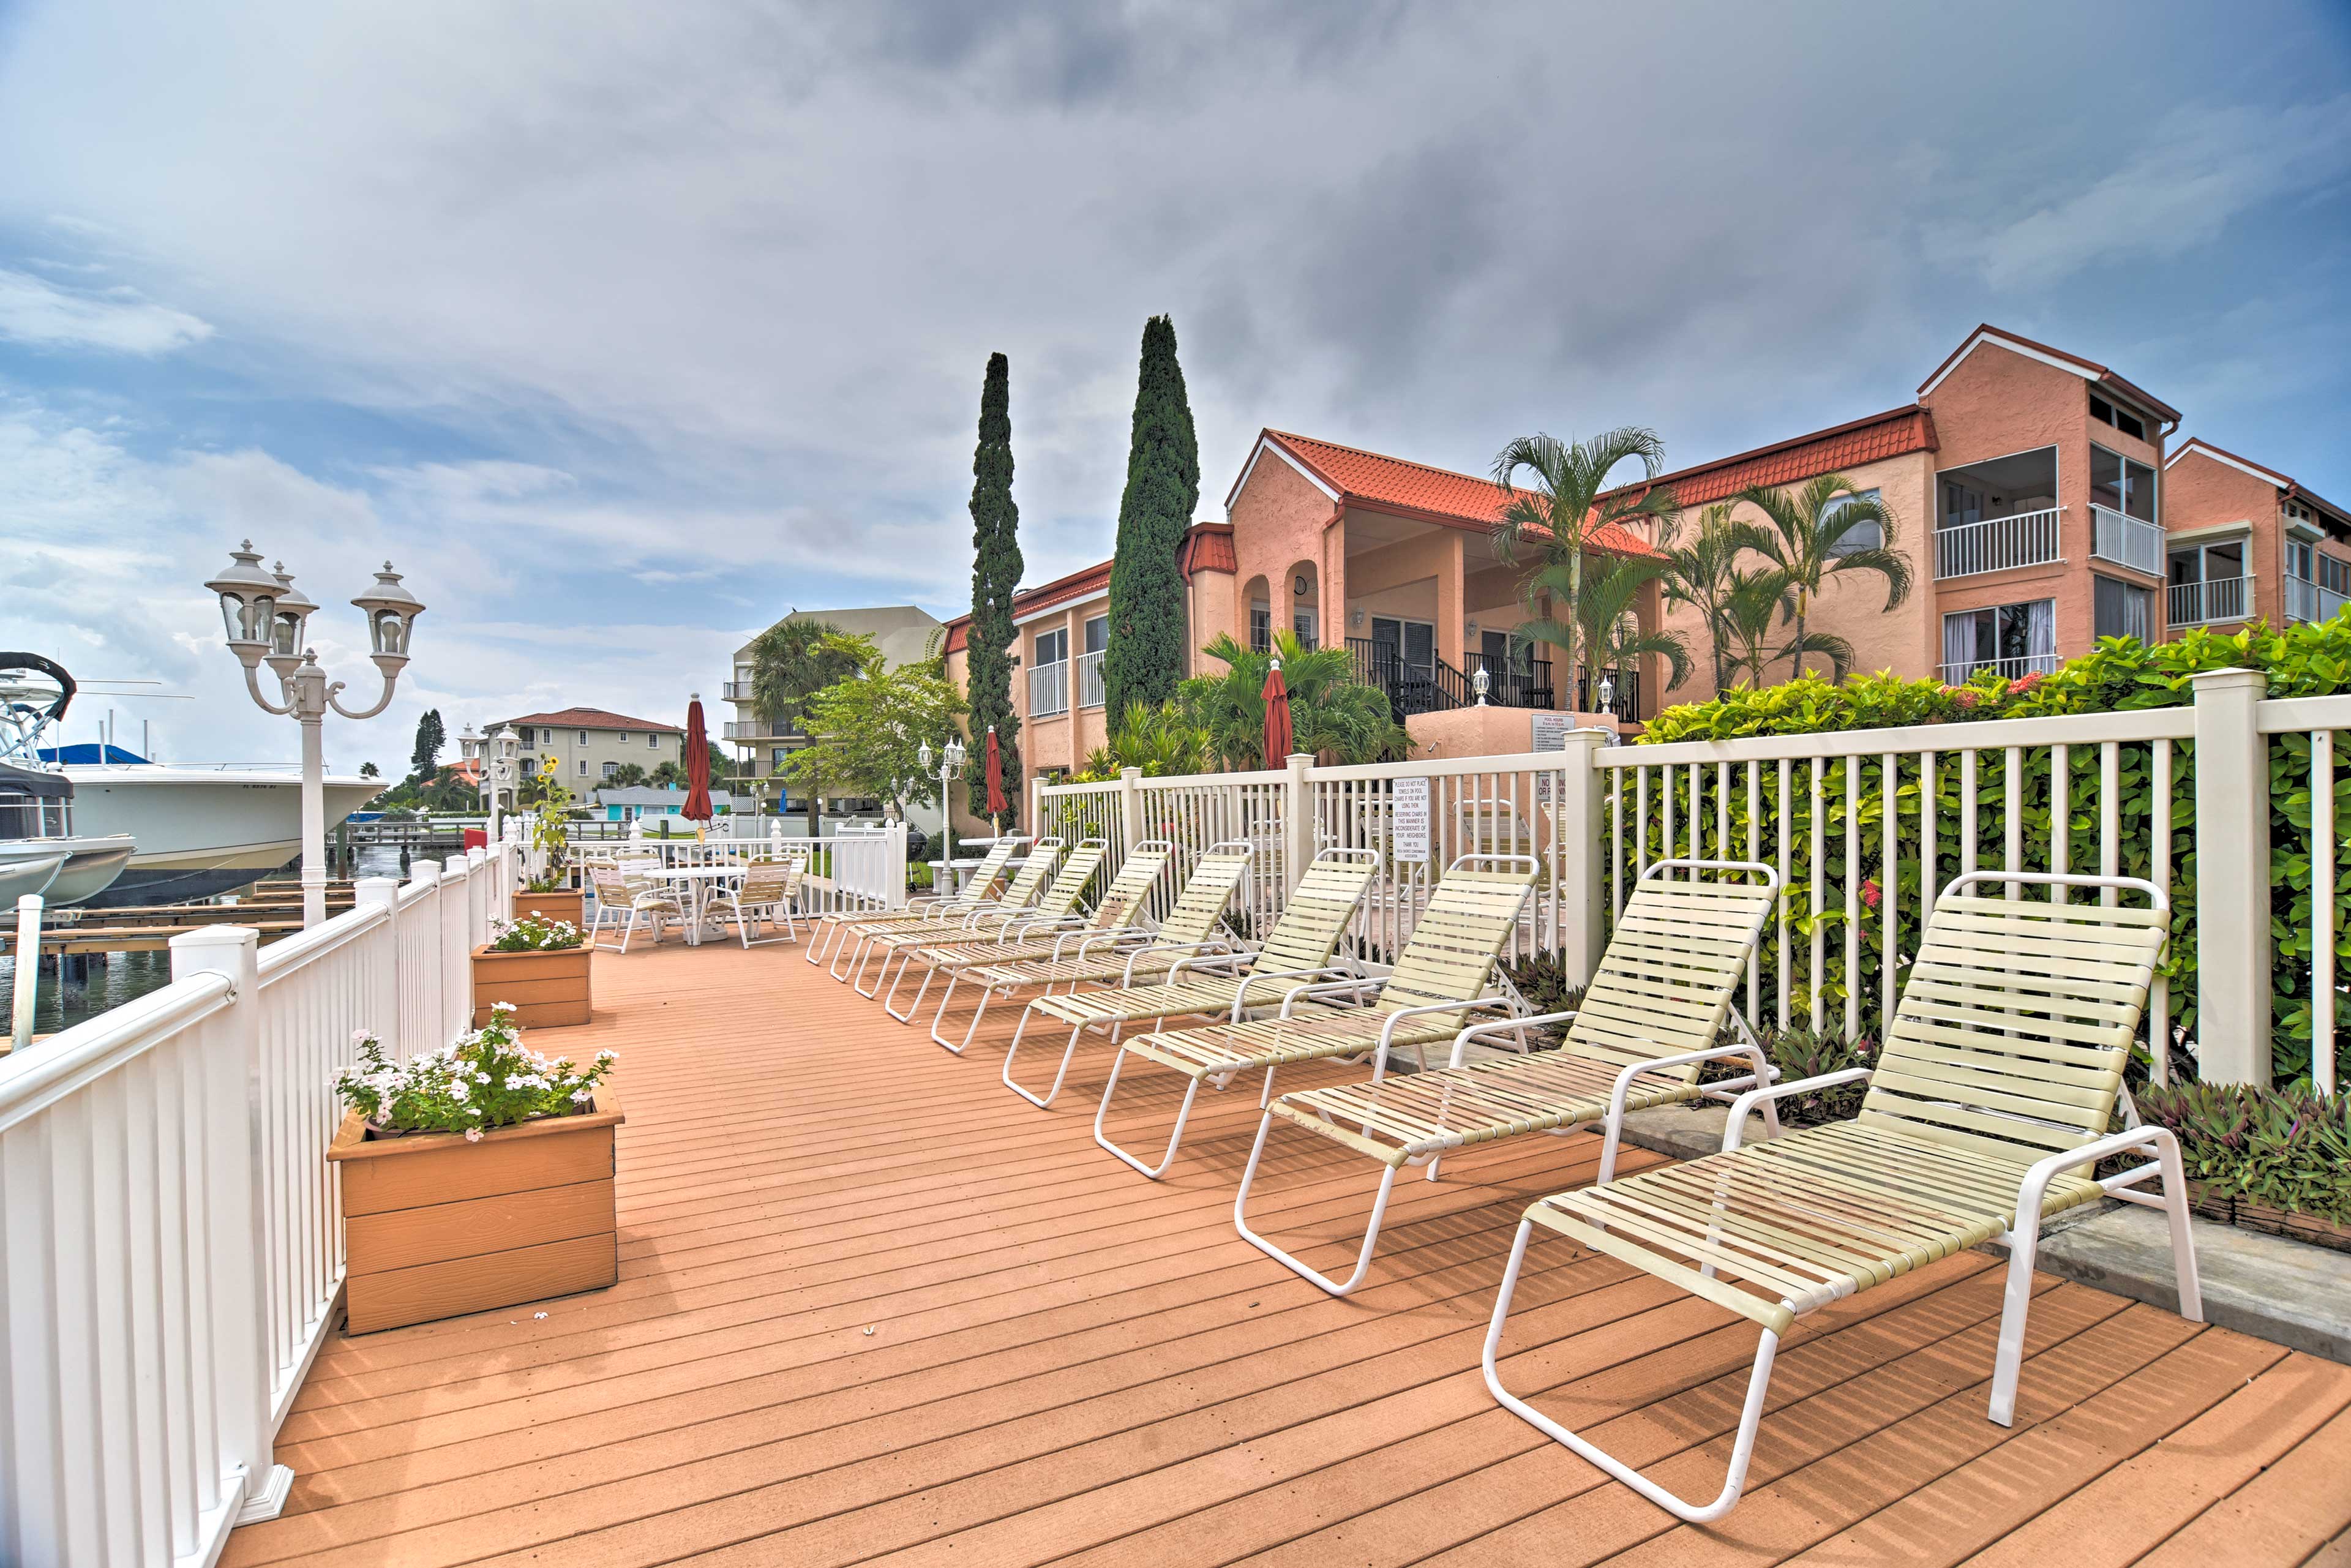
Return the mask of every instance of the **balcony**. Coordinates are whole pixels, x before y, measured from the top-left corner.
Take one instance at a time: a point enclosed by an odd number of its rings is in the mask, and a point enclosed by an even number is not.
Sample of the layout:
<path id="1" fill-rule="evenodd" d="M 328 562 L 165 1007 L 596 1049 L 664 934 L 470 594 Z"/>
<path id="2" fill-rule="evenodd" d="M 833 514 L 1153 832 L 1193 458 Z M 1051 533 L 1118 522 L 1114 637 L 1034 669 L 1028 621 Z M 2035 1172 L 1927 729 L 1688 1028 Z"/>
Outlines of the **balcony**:
<path id="1" fill-rule="evenodd" d="M 805 739 L 804 732 L 791 723 L 778 724 L 763 718 L 737 721 L 724 721 L 720 738 L 727 741 L 748 742 L 778 739 Z"/>
<path id="2" fill-rule="evenodd" d="M 1998 657 L 1944 664 L 1939 666 L 1941 681 L 1948 685 L 1962 685 L 1974 674 L 1989 671 L 2006 680 L 2016 680 L 2030 674 L 2053 673 L 2060 665 L 2061 660 L 2053 654 Z"/>
<path id="3" fill-rule="evenodd" d="M 1032 666 L 1029 671 L 1028 706 L 1025 716 L 1030 720 L 1066 714 L 1069 710 L 1069 663 L 1065 660 Z"/>
<path id="4" fill-rule="evenodd" d="M 2060 561 L 2060 517 L 2064 507 L 2048 508 L 1943 527 L 1936 534 L 1935 579 L 1941 580 Z"/>
<path id="5" fill-rule="evenodd" d="M 754 683 L 747 681 L 729 681 L 723 684 L 722 699 L 732 702 L 742 702 L 754 700 Z"/>
<path id="6" fill-rule="evenodd" d="M 1102 668 L 1105 653 L 1102 650 L 1080 655 L 1075 661 L 1078 682 L 1078 706 L 1081 708 L 1098 708 L 1105 706 L 1106 695 Z"/>
<path id="7" fill-rule="evenodd" d="M 2201 623 L 2240 622 L 2252 616 L 2254 603 L 2253 579 L 2251 575 L 2170 584 L 2167 610 L 2168 623 L 2173 628 Z"/>
<path id="8" fill-rule="evenodd" d="M 2288 571 L 2283 580 L 2285 617 L 2290 622 L 2319 622 L 2331 620 L 2346 606 L 2346 595 Z"/>
<path id="9" fill-rule="evenodd" d="M 2163 529 L 2156 524 L 2098 504 L 2091 505 L 2093 526 L 2093 556 L 2153 576 L 2162 576 L 2165 543 Z"/>
<path id="10" fill-rule="evenodd" d="M 1465 655 L 1465 671 L 1435 657 L 1424 662 L 1405 659 L 1395 643 L 1351 637 L 1345 643 L 1353 658 L 1355 679 L 1387 695 L 1393 715 L 1400 720 L 1418 713 L 1454 710 L 1477 705 L 1474 674 L 1482 668 L 1489 676 L 1489 706 L 1548 710 L 1556 705 L 1552 663 L 1546 659 L 1512 660 L 1473 653 Z M 1619 694 L 1629 688 L 1620 676 Z"/>

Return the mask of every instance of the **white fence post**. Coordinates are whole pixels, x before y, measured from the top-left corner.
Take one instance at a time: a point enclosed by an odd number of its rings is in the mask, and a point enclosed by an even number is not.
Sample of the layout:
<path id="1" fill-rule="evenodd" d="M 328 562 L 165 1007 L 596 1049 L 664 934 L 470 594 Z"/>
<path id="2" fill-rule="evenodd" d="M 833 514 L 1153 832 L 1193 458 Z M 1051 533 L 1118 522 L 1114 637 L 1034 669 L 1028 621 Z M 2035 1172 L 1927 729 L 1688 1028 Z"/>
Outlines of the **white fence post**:
<path id="1" fill-rule="evenodd" d="M 2260 670 L 2225 669 L 2193 674 L 2194 709 L 2195 841 L 2197 850 L 2198 1054 L 2199 1075 L 2207 1081 L 2267 1086 L 2272 1079 L 2272 947 L 2270 928 L 2267 745 L 2259 728 L 2258 706 L 2266 695 L 2267 676 Z"/>
<path id="2" fill-rule="evenodd" d="M 437 1040 L 445 1045 L 469 1028 L 473 1009 L 470 967 L 471 942 L 465 877 L 466 862 L 463 856 L 452 856 L 444 862 L 439 888 L 442 946 L 442 1011 Z"/>
<path id="3" fill-rule="evenodd" d="M 231 987 L 231 1005 L 221 1026 L 237 1057 L 233 1070 L 207 1073 L 206 1120 L 218 1143 L 211 1168 L 206 1249 L 216 1272 L 212 1328 L 218 1382 L 214 1391 L 223 1457 L 241 1470 L 245 1495 L 236 1520 L 246 1524 L 278 1516 L 294 1479 L 290 1469 L 274 1464 L 271 1384 L 263 1243 L 266 1224 L 259 1176 L 263 1157 L 257 932 L 248 927 L 221 925 L 175 936 L 169 943 L 174 981 L 207 972 L 224 975 Z"/>
<path id="4" fill-rule="evenodd" d="M 490 915 L 488 877 L 484 868 L 488 855 L 485 850 L 475 848 L 465 851 L 465 876 L 468 944 L 469 948 L 486 944 L 488 939 L 487 930 Z"/>
<path id="5" fill-rule="evenodd" d="M 1612 738 L 1598 729 L 1575 729 L 1563 736 L 1562 779 L 1553 829 L 1561 863 L 1555 868 L 1560 903 L 1558 943 L 1571 986 L 1586 986 L 1596 970 L 1604 949 L 1605 898 L 1602 873 L 1603 781 L 1595 756 Z"/>
<path id="6" fill-rule="evenodd" d="M 390 1055 L 398 1058 L 402 1050 L 400 1019 L 400 940 L 399 884 L 392 878 L 371 877 L 354 882 L 354 907 L 362 909 L 375 904 L 384 908 L 386 936 L 381 944 L 384 956 L 380 970 L 371 982 L 372 1027 Z"/>
<path id="7" fill-rule="evenodd" d="M 1144 839 L 1141 786 L 1142 770 L 1138 768 L 1129 767 L 1122 769 L 1120 779 L 1120 825 L 1123 837 L 1119 848 L 1123 855 Z"/>
<path id="8" fill-rule="evenodd" d="M 1286 876 L 1285 897 L 1299 885 L 1317 850 L 1314 800 L 1309 773 L 1314 760 L 1311 754 L 1294 753 L 1286 758 L 1288 776 L 1284 782 L 1283 819 L 1286 837 Z"/>

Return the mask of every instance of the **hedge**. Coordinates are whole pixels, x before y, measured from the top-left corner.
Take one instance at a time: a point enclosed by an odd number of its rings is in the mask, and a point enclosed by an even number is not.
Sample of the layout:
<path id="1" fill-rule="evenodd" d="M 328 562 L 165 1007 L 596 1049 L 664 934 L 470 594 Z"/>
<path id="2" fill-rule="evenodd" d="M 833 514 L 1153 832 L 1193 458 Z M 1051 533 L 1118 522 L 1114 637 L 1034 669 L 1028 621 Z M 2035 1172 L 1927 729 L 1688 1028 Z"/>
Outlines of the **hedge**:
<path id="1" fill-rule="evenodd" d="M 2351 618 L 2273 631 L 2258 623 L 2230 636 L 2196 629 L 2161 644 L 2103 638 L 2093 653 L 2048 674 L 2009 683 L 1983 674 L 1963 687 L 1876 674 L 1834 684 L 1817 674 L 1668 709 L 1647 725 L 1643 745 L 1765 736 L 1860 733 L 1880 728 L 2190 705 L 2194 674 L 2239 666 L 2266 671 L 2270 697 L 2334 695 L 2351 688 Z M 2308 735 L 2274 736 L 2270 749 L 2275 1077 L 2283 1082 L 2310 1071 L 2311 855 Z M 1809 903 L 1810 764 L 1797 763 L 1791 776 L 1790 1012 L 1797 1024 L 1810 1021 L 1809 939 L 1815 927 L 1824 932 L 1823 1022 L 1837 1024 L 1846 992 L 1844 953 L 1848 872 L 1843 863 L 1847 815 L 1844 758 L 1823 768 L 1823 908 Z M 2171 747 L 2172 941 L 2166 965 L 2175 1035 L 2174 1071 L 2189 1077 L 2197 1002 L 2193 745 L 2181 740 Z M 2024 869 L 2046 869 L 2054 812 L 2064 810 L 2072 869 L 2096 869 L 2099 834 L 2099 758 L 2095 747 L 2074 748 L 2062 809 L 2053 791 L 2050 750 L 2024 752 L 2020 771 Z M 1865 912 L 1855 1027 L 1876 1033 L 1883 955 L 1874 882 L 1883 847 L 1881 759 L 1861 744 L 1859 895 Z M 2117 842 L 2121 874 L 2149 878 L 2159 824 L 2154 819 L 2153 747 L 2142 744 L 2120 747 Z M 1920 758 L 1897 758 L 1898 951 L 1915 948 L 1920 905 Z M 1978 753 L 1979 866 L 2005 864 L 2007 757 L 1998 750 Z M 1959 874 L 1959 766 L 1949 756 L 1938 756 L 1936 887 Z M 1761 766 L 1761 857 L 1777 862 L 1776 766 Z M 1743 769 L 1733 768 L 1731 846 L 1743 852 L 1748 829 Z M 2338 765 L 2335 788 L 2337 832 L 2351 822 L 2351 755 Z M 1775 964 L 1760 965 L 1763 1016 L 1778 1017 Z M 1654 798 L 1645 828 L 1651 856 L 1665 853 L 1662 815 Z M 1687 853 L 1687 785 L 1677 779 L 1676 837 Z M 2336 923 L 2337 973 L 2351 976 L 2351 932 Z M 2336 906 L 2351 893 L 2351 854 L 2337 853 Z M 2338 1009 L 2335 1049 L 2345 1061 L 2351 1007 Z M 1715 807 L 1711 769 L 1704 783 L 1709 839 Z"/>

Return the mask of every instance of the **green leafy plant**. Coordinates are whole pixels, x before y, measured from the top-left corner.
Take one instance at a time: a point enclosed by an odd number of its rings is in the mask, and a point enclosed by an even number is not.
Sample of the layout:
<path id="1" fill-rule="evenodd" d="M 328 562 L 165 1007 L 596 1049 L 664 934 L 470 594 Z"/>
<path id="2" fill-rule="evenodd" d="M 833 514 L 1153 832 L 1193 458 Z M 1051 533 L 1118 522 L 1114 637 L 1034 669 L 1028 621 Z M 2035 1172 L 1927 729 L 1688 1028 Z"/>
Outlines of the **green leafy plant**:
<path id="1" fill-rule="evenodd" d="M 2302 1082 L 2279 1090 L 2201 1082 L 2145 1088 L 2135 1096 L 2143 1121 L 2169 1128 L 2179 1139 L 2186 1176 L 2218 1195 L 2338 1223 L 2351 1223 L 2351 1099 L 2321 1097 Z"/>
<path id="2" fill-rule="evenodd" d="M 953 733 L 967 710 L 963 695 L 946 674 L 939 633 L 934 633 L 925 657 L 893 668 L 870 637 L 846 634 L 836 639 L 841 648 L 855 654 L 854 674 L 816 694 L 807 705 L 810 743 L 791 752 L 783 770 L 787 777 L 815 797 L 872 796 L 900 809 L 936 801 L 940 787 L 937 773 L 922 766 L 921 747 Z"/>
<path id="3" fill-rule="evenodd" d="M 592 1108 L 593 1093 L 617 1060 L 613 1051 L 602 1051 L 583 1069 L 567 1058 L 550 1059 L 522 1047 L 511 1004 L 496 1003 L 488 1024 L 440 1050 L 399 1063 L 389 1059 L 376 1037 L 362 1030 L 355 1035 L 359 1063 L 335 1080 L 336 1093 L 380 1134 L 423 1133 L 461 1134 L 476 1142 L 485 1132 L 539 1118 L 582 1113 Z"/>
<path id="4" fill-rule="evenodd" d="M 1262 692 L 1273 659 L 1280 658 L 1291 708 L 1294 748 L 1338 764 L 1362 764 L 1406 757 L 1410 737 L 1393 716 L 1384 692 L 1355 680 L 1353 656 L 1343 646 L 1310 649 L 1287 629 L 1274 632 L 1272 651 L 1259 653 L 1222 633 L 1201 651 L 1229 666 L 1225 674 L 1195 676 L 1181 683 L 1177 700 L 1189 721 L 1207 735 L 1208 751 L 1230 771 L 1281 767 L 1281 759 L 1263 756 L 1265 706 Z"/>
<path id="5" fill-rule="evenodd" d="M 1092 750 L 1074 782 L 1113 782 L 1127 767 L 1137 768 L 1144 777 L 1168 777 L 1210 772 L 1214 761 L 1209 735 L 1176 702 L 1153 705 L 1129 704 L 1103 747 Z"/>
<path id="6" fill-rule="evenodd" d="M 1875 1067 L 1877 1054 L 1874 1040 L 1866 1036 L 1847 1043 L 1838 1033 L 1793 1028 L 1760 1032 L 1767 1061 L 1777 1071 L 1779 1082 L 1792 1082 L 1854 1069 Z M 1848 1119 L 1858 1112 L 1868 1085 L 1858 1081 L 1796 1094 L 1776 1102 L 1776 1111 L 1783 1127 L 1805 1126 Z M 1715 1082 L 1748 1075 L 1752 1071 L 1744 1060 L 1707 1062 L 1700 1071 L 1701 1082 Z M 1720 1043 L 1735 1043 L 1736 1034 L 1726 1030 Z"/>
<path id="7" fill-rule="evenodd" d="M 573 923 L 559 920 L 533 912 L 496 925 L 489 949 L 500 953 L 566 950 L 580 947 L 584 940 L 580 929 Z"/>
<path id="8" fill-rule="evenodd" d="M 1738 499 L 1763 513 L 1769 527 L 1758 530 L 1761 550 L 1782 575 L 1788 594 L 1787 612 L 1795 631 L 1788 647 L 1795 673 L 1802 674 L 1803 658 L 1814 646 L 1806 627 L 1812 607 L 1826 586 L 1860 574 L 1874 573 L 1885 580 L 1886 612 L 1899 606 L 1912 591 L 1913 574 L 1907 559 L 1895 547 L 1898 520 L 1882 500 L 1862 494 L 1845 476 L 1834 474 L 1817 476 L 1792 493 L 1769 486 L 1750 486 Z M 1879 531 L 1879 544 L 1858 548 L 1847 542 L 1856 529 L 1873 526 Z M 1849 648 L 1838 669 L 1850 664 Z"/>
<path id="9" fill-rule="evenodd" d="M 1171 317 L 1155 315 L 1144 326 L 1125 483 L 1122 496 L 1108 596 L 1109 640 L 1102 671 L 1109 710 L 1122 713 L 1135 704 L 1156 704 L 1172 698 L 1182 662 L 1186 590 L 1177 559 L 1198 501 L 1199 465 L 1196 434 Z"/>
<path id="10" fill-rule="evenodd" d="M 1532 547 L 1536 558 L 1522 576 L 1520 593 L 1529 618 L 1517 634 L 1560 647 L 1570 679 L 1580 665 L 1581 604 L 1589 554 L 1612 553 L 1609 535 L 1645 523 L 1664 538 L 1676 528 L 1676 504 L 1670 492 L 1649 483 L 1609 488 L 1609 475 L 1626 462 L 1639 465 L 1644 481 L 1653 481 L 1663 468 L 1663 444 L 1654 431 L 1628 425 L 1576 444 L 1542 434 L 1515 438 L 1499 452 L 1493 465 L 1493 479 L 1505 494 L 1504 508 L 1493 532 L 1497 557 L 1505 567 L 1518 568 L 1520 551 Z"/>

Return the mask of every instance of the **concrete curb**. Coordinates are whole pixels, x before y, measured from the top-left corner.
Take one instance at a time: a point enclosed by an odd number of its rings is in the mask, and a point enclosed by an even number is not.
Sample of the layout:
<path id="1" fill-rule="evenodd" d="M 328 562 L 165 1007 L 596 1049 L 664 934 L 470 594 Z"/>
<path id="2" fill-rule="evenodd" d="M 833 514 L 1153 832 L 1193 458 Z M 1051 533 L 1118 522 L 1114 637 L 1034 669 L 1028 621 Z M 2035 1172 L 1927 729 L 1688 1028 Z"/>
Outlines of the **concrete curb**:
<path id="1" fill-rule="evenodd" d="M 2351 1365 L 2351 1255 L 2287 1239 L 2198 1219 L 2193 1227 L 2206 1317 L 2213 1324 Z M 2175 1312 L 2178 1304 L 2166 1218 L 2159 1210 L 2111 1200 L 2059 1214 L 2043 1226 L 2037 1267 L 2056 1276 Z M 1625 1142 L 1685 1160 L 1719 1152 L 1728 1107 L 1709 1104 L 1694 1108 L 1667 1107 L 1627 1114 Z M 2005 1259 L 2007 1248 L 1989 1243 L 1977 1249 Z M 1761 1135 L 1760 1121 L 1749 1128 L 1748 1137 Z"/>

